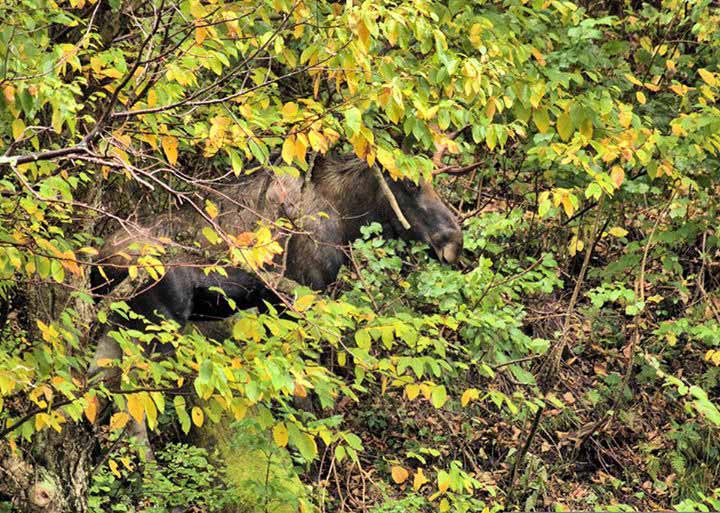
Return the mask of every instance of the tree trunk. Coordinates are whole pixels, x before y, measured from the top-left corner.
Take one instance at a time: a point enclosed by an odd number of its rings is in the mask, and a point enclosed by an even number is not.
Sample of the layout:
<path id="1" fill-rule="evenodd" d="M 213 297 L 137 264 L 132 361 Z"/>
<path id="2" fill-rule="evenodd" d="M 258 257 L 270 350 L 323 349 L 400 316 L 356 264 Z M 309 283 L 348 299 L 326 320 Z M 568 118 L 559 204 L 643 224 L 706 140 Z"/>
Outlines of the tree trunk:
<path id="1" fill-rule="evenodd" d="M 69 423 L 63 426 L 62 431 L 46 430 L 37 435 L 28 456 L 24 459 L 10 453 L 10 449 L 5 446 L 0 458 L 0 472 L 3 476 L 0 486 L 0 492 L 10 497 L 12 505 L 21 513 L 86 513 L 88 509 L 88 500 L 87 496 L 91 475 L 91 458 L 96 442 L 94 431 L 85 423 Z"/>

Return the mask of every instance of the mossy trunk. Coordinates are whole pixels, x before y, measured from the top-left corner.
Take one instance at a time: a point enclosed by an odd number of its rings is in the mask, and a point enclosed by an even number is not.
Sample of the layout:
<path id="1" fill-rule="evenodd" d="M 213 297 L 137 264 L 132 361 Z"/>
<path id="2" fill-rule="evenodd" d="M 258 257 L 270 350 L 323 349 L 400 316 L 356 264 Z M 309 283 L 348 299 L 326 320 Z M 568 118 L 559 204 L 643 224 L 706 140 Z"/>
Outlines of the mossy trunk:
<path id="1" fill-rule="evenodd" d="M 16 511 L 23 513 L 86 513 L 88 509 L 88 492 L 91 476 L 91 459 L 96 440 L 89 426 L 81 423 L 67 423 L 60 433 L 53 430 L 46 430 L 36 436 L 25 459 L 12 454 L 6 446 L 0 457 L 0 472 L 3 476 L 0 492 L 10 497 L 11 502 Z"/>

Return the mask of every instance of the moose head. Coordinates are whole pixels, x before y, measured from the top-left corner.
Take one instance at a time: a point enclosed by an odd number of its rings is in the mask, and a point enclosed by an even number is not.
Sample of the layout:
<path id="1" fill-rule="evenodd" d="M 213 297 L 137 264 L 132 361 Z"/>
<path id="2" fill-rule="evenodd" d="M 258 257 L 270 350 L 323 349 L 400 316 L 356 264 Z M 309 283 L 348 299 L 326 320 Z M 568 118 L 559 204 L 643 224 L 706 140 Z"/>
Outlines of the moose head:
<path id="1" fill-rule="evenodd" d="M 422 241 L 432 247 L 437 258 L 444 263 L 455 263 L 463 250 L 463 238 L 461 228 L 454 215 L 436 192 L 430 181 L 422 180 L 416 183 L 408 179 L 395 179 L 376 168 L 372 168 L 355 158 L 323 161 L 313 172 L 313 182 L 318 192 L 332 207 L 342 220 L 343 240 L 348 242 L 360 236 L 360 227 L 376 221 L 383 226 L 383 233 L 386 238 L 399 238 Z"/>

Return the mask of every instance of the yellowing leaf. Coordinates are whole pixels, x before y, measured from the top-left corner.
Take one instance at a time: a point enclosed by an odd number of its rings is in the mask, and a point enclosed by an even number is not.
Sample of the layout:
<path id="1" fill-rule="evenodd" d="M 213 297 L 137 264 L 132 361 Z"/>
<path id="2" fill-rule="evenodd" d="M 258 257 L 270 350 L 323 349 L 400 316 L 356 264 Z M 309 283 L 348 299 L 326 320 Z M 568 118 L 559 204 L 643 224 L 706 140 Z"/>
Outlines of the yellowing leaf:
<path id="1" fill-rule="evenodd" d="M 532 54 L 541 66 L 545 66 L 546 62 L 543 55 L 537 48 L 533 47 L 532 46 L 531 51 Z"/>
<path id="2" fill-rule="evenodd" d="M 404 468 L 400 466 L 393 466 L 391 469 L 391 475 L 394 482 L 398 484 L 401 484 L 407 480 L 409 476 L 409 472 Z"/>
<path id="3" fill-rule="evenodd" d="M 6 100 L 8 104 L 13 104 L 15 100 L 15 88 L 11 85 L 6 85 L 3 90 L 3 95 Z"/>
<path id="4" fill-rule="evenodd" d="M 686 95 L 690 88 L 683 84 L 677 83 L 670 85 L 670 89 L 677 94 L 677 95 L 682 96 Z"/>
<path id="5" fill-rule="evenodd" d="M 431 394 L 431 402 L 435 408 L 440 408 L 444 405 L 448 398 L 446 389 L 444 385 L 438 385 L 433 388 Z"/>
<path id="6" fill-rule="evenodd" d="M 416 472 L 413 481 L 413 490 L 417 491 L 426 483 L 429 481 L 425 475 L 422 468 L 419 468 Z"/>
<path id="7" fill-rule="evenodd" d="M 627 230 L 621 227 L 613 227 L 607 232 L 610 234 L 616 237 L 624 237 L 628 234 Z"/>
<path id="8" fill-rule="evenodd" d="M 623 128 L 628 128 L 630 125 L 632 121 L 632 111 L 627 110 L 623 110 L 619 112 L 618 116 L 618 120 L 620 124 Z"/>
<path id="9" fill-rule="evenodd" d="M 450 475 L 444 471 L 440 471 L 437 478 L 438 486 L 440 493 L 445 493 L 449 489 L 450 483 Z"/>
<path id="10" fill-rule="evenodd" d="M 297 115 L 298 111 L 298 105 L 294 102 L 288 102 L 283 106 L 282 111 L 283 119 L 287 121 L 293 119 Z"/>
<path id="11" fill-rule="evenodd" d="M 136 422 L 141 423 L 144 421 L 144 405 L 140 394 L 131 394 L 127 396 L 127 400 L 128 410 L 130 414 Z"/>
<path id="12" fill-rule="evenodd" d="M 300 312 L 305 310 L 312 305 L 315 299 L 315 294 L 308 294 L 301 297 L 296 300 L 294 304 L 295 308 Z"/>
<path id="13" fill-rule="evenodd" d="M 26 126 L 24 122 L 21 118 L 18 118 L 13 121 L 11 128 L 12 128 L 12 134 L 15 141 L 19 140 L 22 136 L 25 130 Z"/>
<path id="14" fill-rule="evenodd" d="M 536 109 L 533 114 L 533 120 L 536 126 L 541 133 L 545 133 L 549 131 L 550 122 L 548 114 L 547 109 L 543 108 L 541 109 Z"/>
<path id="15" fill-rule="evenodd" d="M 144 405 L 145 414 L 147 421 L 148 427 L 154 430 L 157 425 L 157 418 L 158 412 L 155 404 L 150 394 L 144 392 L 140 395 Z"/>
<path id="16" fill-rule="evenodd" d="M 569 113 L 564 112 L 558 116 L 556 124 L 556 128 L 558 133 L 563 141 L 569 140 L 574 130 L 573 124 Z"/>
<path id="17" fill-rule="evenodd" d="M 571 240 L 568 246 L 568 249 L 570 256 L 575 256 L 576 254 L 584 249 L 584 242 L 577 237 L 577 235 L 574 235 Z"/>
<path id="18" fill-rule="evenodd" d="M 84 410 L 84 412 L 89 422 L 92 424 L 94 423 L 96 418 L 98 407 L 98 402 L 97 397 L 93 395 L 94 396 L 86 396 L 87 404 Z"/>
<path id="19" fill-rule="evenodd" d="M 575 205 L 572 200 L 573 196 L 568 193 L 566 193 L 561 196 L 561 203 L 567 216 L 571 217 L 575 211 Z"/>
<path id="20" fill-rule="evenodd" d="M 405 388 L 405 392 L 410 400 L 414 400 L 419 395 L 420 391 L 420 385 L 414 384 L 408 384 Z"/>
<path id="21" fill-rule="evenodd" d="M 209 216 L 214 219 L 217 217 L 219 212 L 216 204 L 210 200 L 206 200 L 205 203 L 205 209 Z"/>
<path id="22" fill-rule="evenodd" d="M 278 447 L 285 447 L 288 443 L 289 436 L 287 428 L 284 423 L 277 423 L 273 428 L 273 438 L 275 442 Z"/>
<path id="23" fill-rule="evenodd" d="M 202 26 L 197 26 L 195 30 L 195 38 L 196 42 L 198 45 L 202 45 L 202 44 L 207 37 L 208 33 L 208 31 L 206 27 Z"/>
<path id="24" fill-rule="evenodd" d="M 698 72 L 702 79 L 709 85 L 713 87 L 719 85 L 715 74 L 705 69 L 699 69 Z"/>
<path id="25" fill-rule="evenodd" d="M 177 161 L 178 155 L 178 141 L 176 137 L 172 136 L 163 136 L 161 139 L 161 144 L 164 152 L 168 160 L 171 165 L 175 165 Z"/>
<path id="26" fill-rule="evenodd" d="M 304 398 L 307 397 L 307 391 L 305 387 L 302 383 L 296 382 L 294 386 L 293 394 L 296 397 Z"/>
<path id="27" fill-rule="evenodd" d="M 126 426 L 130 419 L 129 415 L 125 412 L 118 412 L 111 417 L 109 426 L 111 430 L 118 430 L 122 429 Z"/>
<path id="28" fill-rule="evenodd" d="M 639 103 L 643 105 L 646 104 L 646 100 L 647 102 L 645 95 L 642 91 L 637 91 L 636 93 L 636 97 Z"/>
<path id="29" fill-rule="evenodd" d="M 471 400 L 479 398 L 479 390 L 472 388 L 465 390 L 461 398 L 461 404 L 464 408 Z"/>
<path id="30" fill-rule="evenodd" d="M 116 461 L 112 459 L 111 458 L 108 462 L 109 467 L 112 474 L 119 478 L 121 478 L 122 477 L 119 471 L 119 467 Z"/>
<path id="31" fill-rule="evenodd" d="M 633 84 L 637 86 L 643 86 L 642 82 L 635 77 L 631 74 L 627 73 L 623 76 L 629 81 Z"/>
<path id="32" fill-rule="evenodd" d="M 592 140 L 594 127 L 592 119 L 587 118 L 582 121 L 580 128 L 580 132 L 585 139 Z"/>
<path id="33" fill-rule="evenodd" d="M 204 414 L 201 408 L 200 408 L 196 406 L 192 408 L 192 410 L 191 415 L 193 423 L 198 427 L 202 427 L 204 420 Z"/>
<path id="34" fill-rule="evenodd" d="M 610 173 L 611 179 L 616 188 L 619 188 L 623 182 L 625 177 L 625 172 L 621 166 L 613 166 Z"/>
<path id="35" fill-rule="evenodd" d="M 281 155 L 286 164 L 291 164 L 293 160 L 295 152 L 295 138 L 293 135 L 289 135 L 283 143 Z"/>

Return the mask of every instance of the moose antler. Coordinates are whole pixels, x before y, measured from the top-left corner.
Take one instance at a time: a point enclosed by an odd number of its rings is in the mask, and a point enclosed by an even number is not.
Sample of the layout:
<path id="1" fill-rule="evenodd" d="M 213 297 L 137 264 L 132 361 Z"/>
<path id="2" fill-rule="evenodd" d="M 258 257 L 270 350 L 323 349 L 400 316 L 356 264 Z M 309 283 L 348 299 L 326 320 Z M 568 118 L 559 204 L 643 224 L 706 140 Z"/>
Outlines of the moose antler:
<path id="1" fill-rule="evenodd" d="M 409 230 L 411 226 L 404 215 L 395 197 L 387 184 L 383 175 L 379 168 L 376 166 L 370 166 L 373 172 L 377 178 L 382 191 L 399 221 L 405 230 Z"/>

